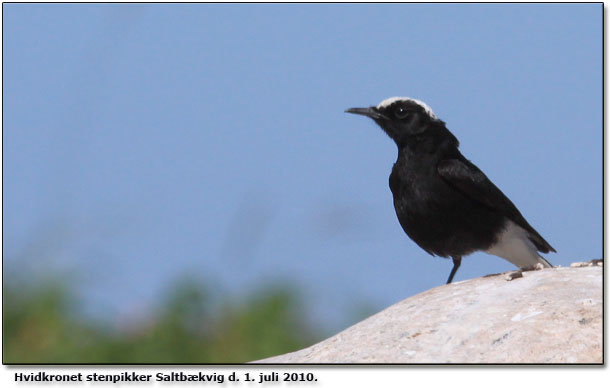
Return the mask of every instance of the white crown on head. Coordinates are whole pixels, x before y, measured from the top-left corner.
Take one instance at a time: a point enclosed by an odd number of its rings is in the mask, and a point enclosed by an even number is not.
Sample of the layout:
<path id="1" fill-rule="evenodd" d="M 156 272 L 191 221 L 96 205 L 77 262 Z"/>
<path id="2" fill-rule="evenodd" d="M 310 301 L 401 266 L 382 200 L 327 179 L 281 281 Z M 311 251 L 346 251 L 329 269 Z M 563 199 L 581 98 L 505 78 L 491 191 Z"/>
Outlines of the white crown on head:
<path id="1" fill-rule="evenodd" d="M 419 105 L 425 110 L 425 112 L 433 118 L 437 118 L 432 109 L 425 103 L 419 100 L 407 97 L 392 97 L 384 100 L 377 105 L 378 110 L 386 107 L 397 101 L 410 101 Z"/>

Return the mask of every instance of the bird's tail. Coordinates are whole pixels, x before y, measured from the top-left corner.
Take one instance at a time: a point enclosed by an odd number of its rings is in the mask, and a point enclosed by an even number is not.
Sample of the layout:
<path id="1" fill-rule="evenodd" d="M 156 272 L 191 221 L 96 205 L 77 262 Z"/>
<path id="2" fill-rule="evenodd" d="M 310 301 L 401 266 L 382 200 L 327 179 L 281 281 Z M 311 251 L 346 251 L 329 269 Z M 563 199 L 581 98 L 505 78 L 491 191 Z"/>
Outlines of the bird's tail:
<path id="1" fill-rule="evenodd" d="M 552 268 L 552 264 L 540 255 L 536 246 L 531 240 L 527 231 L 521 227 L 509 221 L 506 228 L 500 235 L 496 244 L 487 249 L 487 253 L 495 255 L 505 259 L 520 268 L 530 268 L 540 264 L 546 268 Z"/>

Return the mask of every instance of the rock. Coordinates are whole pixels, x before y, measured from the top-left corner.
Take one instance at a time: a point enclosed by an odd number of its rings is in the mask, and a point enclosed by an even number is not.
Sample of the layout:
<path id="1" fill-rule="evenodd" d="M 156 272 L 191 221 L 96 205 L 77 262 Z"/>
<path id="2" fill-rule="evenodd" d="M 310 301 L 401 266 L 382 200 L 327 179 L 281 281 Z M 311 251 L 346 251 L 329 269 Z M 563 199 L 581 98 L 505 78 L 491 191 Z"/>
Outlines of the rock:
<path id="1" fill-rule="evenodd" d="M 299 351 L 257 361 L 255 363 L 602 363 L 602 267 L 594 266 L 556 268 L 525 272 L 520 277 L 507 281 L 504 276 L 485 277 L 441 286 L 406 299 L 319 343 Z"/>
<path id="2" fill-rule="evenodd" d="M 570 265 L 570 267 L 582 267 L 599 266 L 603 266 L 603 261 L 600 259 L 595 259 L 587 262 L 575 262 Z"/>

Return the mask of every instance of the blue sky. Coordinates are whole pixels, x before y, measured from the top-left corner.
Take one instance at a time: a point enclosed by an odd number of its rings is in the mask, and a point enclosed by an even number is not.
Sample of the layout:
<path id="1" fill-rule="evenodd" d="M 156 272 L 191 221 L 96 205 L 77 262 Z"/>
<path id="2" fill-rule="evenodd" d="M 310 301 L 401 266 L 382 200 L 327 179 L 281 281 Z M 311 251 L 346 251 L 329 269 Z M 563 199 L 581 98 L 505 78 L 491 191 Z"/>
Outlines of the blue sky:
<path id="1" fill-rule="evenodd" d="M 54 269 L 80 280 L 81 296 L 93 314 L 115 317 L 151 308 L 166 285 L 186 273 L 208 281 L 237 296 L 278 280 L 300 287 L 315 319 L 331 327 L 341 325 L 348 311 L 364 303 L 380 308 L 444 283 L 451 268 L 450 260 L 430 257 L 406 237 L 396 220 L 387 178 L 396 157 L 396 147 L 371 120 L 343 113 L 348 107 L 373 105 L 390 96 L 410 96 L 427 102 L 460 140 L 462 153 L 480 167 L 517 205 L 527 219 L 559 252 L 545 256 L 555 265 L 602 257 L 602 4 L 252 5 L 4 4 L 3 50 L 3 251 L 5 268 L 35 277 Z M 510 262 L 480 253 L 466 258 L 456 277 L 457 281 L 512 269 Z"/>

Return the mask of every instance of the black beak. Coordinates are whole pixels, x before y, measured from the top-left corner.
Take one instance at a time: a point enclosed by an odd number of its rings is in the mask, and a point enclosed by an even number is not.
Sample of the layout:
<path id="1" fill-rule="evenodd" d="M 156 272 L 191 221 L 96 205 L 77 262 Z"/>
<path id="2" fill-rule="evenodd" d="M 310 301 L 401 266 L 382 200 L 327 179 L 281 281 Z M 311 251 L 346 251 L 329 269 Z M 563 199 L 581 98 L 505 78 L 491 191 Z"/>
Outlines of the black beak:
<path id="1" fill-rule="evenodd" d="M 376 107 L 370 107 L 368 108 L 351 108 L 346 110 L 345 112 L 350 113 L 362 115 L 369 117 L 373 119 L 387 119 L 387 117 L 386 117 L 377 111 Z"/>

